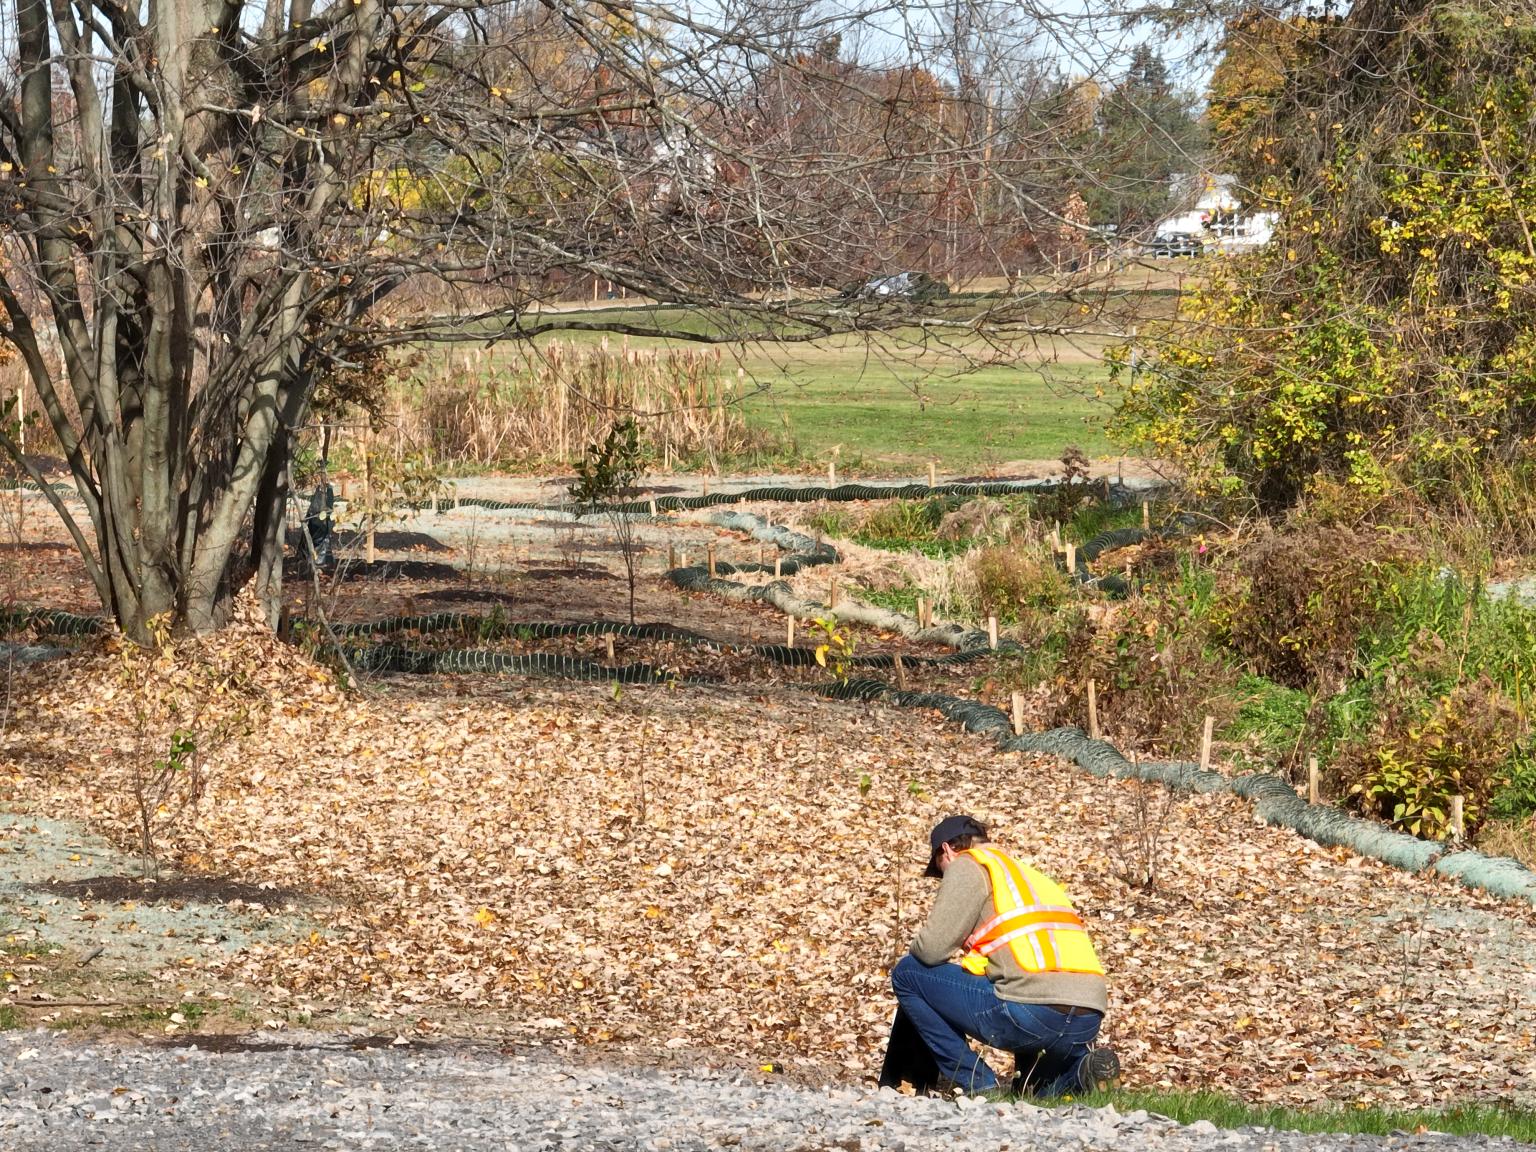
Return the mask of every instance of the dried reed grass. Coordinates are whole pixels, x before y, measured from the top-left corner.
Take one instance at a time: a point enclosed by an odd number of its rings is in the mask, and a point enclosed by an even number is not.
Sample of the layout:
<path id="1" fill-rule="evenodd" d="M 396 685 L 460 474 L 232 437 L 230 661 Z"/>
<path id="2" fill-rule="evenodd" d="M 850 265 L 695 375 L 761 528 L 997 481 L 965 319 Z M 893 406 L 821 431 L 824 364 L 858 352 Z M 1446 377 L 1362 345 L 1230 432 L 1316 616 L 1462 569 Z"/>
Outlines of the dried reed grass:
<path id="1" fill-rule="evenodd" d="M 763 436 L 748 427 L 737 401 L 740 372 L 730 372 L 719 350 L 638 350 L 623 343 L 615 347 L 605 339 L 595 346 L 556 341 L 507 363 L 480 351 L 448 357 L 438 375 L 397 385 L 389 406 L 398 425 L 394 439 L 398 452 L 424 453 L 437 460 L 462 461 L 485 467 L 504 463 L 569 465 L 623 416 L 634 415 L 655 456 L 664 461 L 693 459 L 716 469 L 723 461 L 745 457 L 766 447 Z"/>

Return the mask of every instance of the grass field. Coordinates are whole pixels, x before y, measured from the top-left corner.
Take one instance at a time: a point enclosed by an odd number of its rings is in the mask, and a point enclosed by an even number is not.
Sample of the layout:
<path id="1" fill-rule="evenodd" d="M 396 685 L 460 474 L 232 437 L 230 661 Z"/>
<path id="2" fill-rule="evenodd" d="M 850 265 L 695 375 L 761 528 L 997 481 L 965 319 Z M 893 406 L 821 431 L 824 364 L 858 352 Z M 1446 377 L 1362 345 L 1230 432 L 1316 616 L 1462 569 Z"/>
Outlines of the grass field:
<path id="1" fill-rule="evenodd" d="M 834 457 L 845 472 L 924 472 L 930 460 L 947 473 L 976 473 L 1010 460 L 1058 459 L 1067 445 L 1076 445 L 1092 458 L 1112 451 L 1102 429 L 1111 408 L 1108 372 L 1100 359 L 1107 339 L 1042 340 L 1008 358 L 976 336 L 921 340 L 913 332 L 869 336 L 840 336 L 807 343 L 734 342 L 706 345 L 720 349 L 722 377 L 732 380 L 747 420 L 770 445 L 759 458 L 737 464 L 820 470 Z M 584 346 L 603 341 L 638 349 L 702 347 L 682 333 L 719 334 L 719 319 L 703 312 L 644 307 L 567 310 L 560 319 L 579 326 L 536 337 L 526 355 L 559 340 Z M 586 330 L 580 325 L 616 325 L 654 331 L 659 328 L 680 334 L 672 339 Z"/>
<path id="2" fill-rule="evenodd" d="M 823 464 L 837 447 L 840 466 L 853 469 L 924 471 L 930 459 L 946 472 L 976 472 L 1008 460 L 1058 458 L 1066 445 L 1075 444 L 1093 457 L 1110 451 L 1101 426 L 1110 409 L 1107 401 L 1095 395 L 1109 382 L 1106 370 L 1099 363 L 991 366 L 965 371 L 961 357 L 926 357 L 916 363 L 866 355 L 862 348 L 810 347 L 784 357 L 775 371 L 749 365 L 743 405 L 750 423 L 779 434 L 790 457 Z"/>

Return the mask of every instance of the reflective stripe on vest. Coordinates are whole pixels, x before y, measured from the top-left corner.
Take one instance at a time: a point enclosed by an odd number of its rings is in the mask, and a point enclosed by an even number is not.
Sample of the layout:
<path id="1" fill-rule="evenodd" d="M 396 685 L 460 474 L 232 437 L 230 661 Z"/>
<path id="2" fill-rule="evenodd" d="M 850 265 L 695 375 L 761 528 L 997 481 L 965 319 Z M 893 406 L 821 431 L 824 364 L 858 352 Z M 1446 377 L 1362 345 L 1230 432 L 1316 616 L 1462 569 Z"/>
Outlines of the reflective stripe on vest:
<path id="1" fill-rule="evenodd" d="M 977 928 L 966 941 L 966 948 L 984 958 L 1006 945 L 1026 972 L 1067 972 L 1104 975 L 1081 917 L 1075 912 L 1065 892 L 1047 876 L 991 847 L 976 847 L 959 854 L 972 857 L 987 870 L 991 884 L 994 914 Z"/>

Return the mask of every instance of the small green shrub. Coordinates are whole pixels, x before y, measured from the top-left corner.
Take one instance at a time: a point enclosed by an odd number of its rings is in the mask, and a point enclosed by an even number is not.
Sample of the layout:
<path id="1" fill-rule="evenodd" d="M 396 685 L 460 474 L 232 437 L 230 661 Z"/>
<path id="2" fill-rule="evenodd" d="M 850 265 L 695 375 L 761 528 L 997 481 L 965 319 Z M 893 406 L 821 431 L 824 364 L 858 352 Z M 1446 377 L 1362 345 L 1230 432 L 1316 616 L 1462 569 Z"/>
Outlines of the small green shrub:
<path id="1" fill-rule="evenodd" d="M 1536 813 L 1536 755 L 1529 746 L 1517 745 L 1507 764 L 1508 777 L 1494 794 L 1489 806 L 1490 817 L 1513 822 L 1529 821 Z"/>
<path id="2" fill-rule="evenodd" d="M 859 526 L 851 538 L 866 546 L 895 551 L 916 551 L 940 559 L 962 554 L 971 546 L 971 541 L 962 539 L 942 539 L 938 532 L 945 515 L 957 502 L 935 499 L 919 501 L 894 500 L 878 507 Z"/>
<path id="3" fill-rule="evenodd" d="M 850 518 L 844 510 L 828 508 L 815 512 L 806 518 L 806 524 L 812 530 L 828 537 L 847 537 L 851 532 Z"/>
<path id="4" fill-rule="evenodd" d="M 971 558 L 970 574 L 974 587 L 973 595 L 981 615 L 996 615 L 1001 623 L 1015 623 L 1032 610 L 1057 608 L 1070 598 L 1071 584 L 1067 575 L 1039 548 L 1010 545 L 998 545 L 978 549 Z"/>
<path id="5" fill-rule="evenodd" d="M 1508 765 L 1519 725 L 1513 707 L 1486 675 L 1443 694 L 1425 694 L 1420 680 L 1410 677 L 1389 681 L 1378 695 L 1375 725 L 1365 740 L 1345 747 L 1336 763 L 1347 784 L 1348 792 L 1362 811 L 1416 835 L 1439 839 L 1448 833 L 1452 796 L 1462 795 L 1465 827 L 1469 832 L 1485 819 L 1491 800 L 1510 780 Z"/>
<path id="6" fill-rule="evenodd" d="M 847 683 L 856 642 L 848 633 L 839 628 L 835 616 L 812 619 L 812 629 L 818 633 L 814 653 L 817 664 L 829 672 L 841 683 Z"/>
<path id="7" fill-rule="evenodd" d="M 881 505 L 870 514 L 859 527 L 858 535 L 872 545 L 885 541 L 901 542 L 931 538 L 942 520 L 945 509 L 940 500 L 924 500 L 918 501 L 894 500 Z"/>

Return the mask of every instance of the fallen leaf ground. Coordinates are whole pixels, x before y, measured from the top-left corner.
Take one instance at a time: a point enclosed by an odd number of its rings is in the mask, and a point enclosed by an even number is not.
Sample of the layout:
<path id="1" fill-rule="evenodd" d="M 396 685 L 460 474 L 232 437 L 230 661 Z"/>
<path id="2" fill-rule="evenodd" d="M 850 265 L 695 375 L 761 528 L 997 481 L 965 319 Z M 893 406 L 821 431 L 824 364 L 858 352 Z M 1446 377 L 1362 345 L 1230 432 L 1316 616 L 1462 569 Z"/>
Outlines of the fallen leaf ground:
<path id="1" fill-rule="evenodd" d="M 886 974 L 920 923 L 934 888 L 920 877 L 928 827 L 944 813 L 969 810 L 994 827 L 998 838 L 1064 882 L 1088 918 L 1113 982 L 1106 1036 L 1122 1052 L 1128 1085 L 1215 1089 L 1262 1102 L 1375 1101 L 1402 1105 L 1513 1098 L 1531 1105 L 1536 1031 L 1536 913 L 1432 877 L 1412 876 L 1256 823 L 1247 803 L 1228 796 L 1177 796 L 1160 824 L 1159 796 L 1132 783 L 1096 780 L 1052 758 L 1000 754 L 931 713 L 826 702 L 771 678 L 716 687 L 627 689 L 491 677 L 382 678 L 345 693 L 318 666 L 253 629 L 233 629 L 213 644 L 142 658 L 109 641 L 15 675 L 1 748 L 0 802 L 12 810 L 80 820 L 125 843 L 133 836 L 121 773 L 146 740 L 137 712 L 171 722 L 165 704 L 213 680 L 225 686 L 197 712 L 201 725 L 238 712 L 249 726 L 209 752 L 210 786 L 196 817 L 167 831 L 160 848 L 185 871 L 313 894 L 310 936 L 203 956 L 168 977 L 185 986 L 238 987 L 278 1018 L 394 1020 L 400 1030 L 488 1032 L 578 1044 L 640 1060 L 663 1054 L 735 1064 L 781 1064 L 804 1075 L 872 1080 L 893 1009 Z M 1158 873 L 1150 891 L 1124 879 L 1151 861 Z M 671 622 L 689 624 L 680 597 Z"/>

